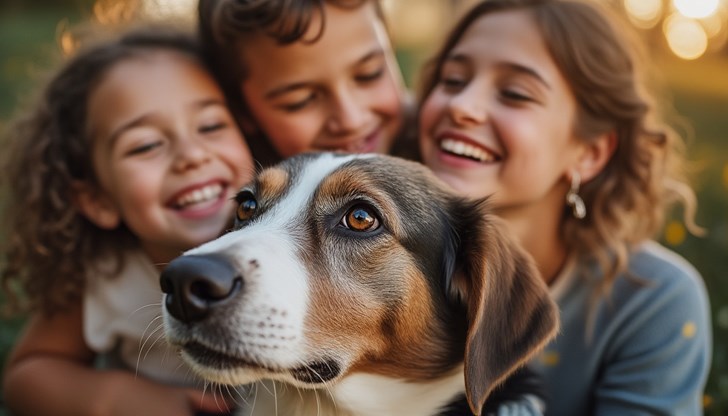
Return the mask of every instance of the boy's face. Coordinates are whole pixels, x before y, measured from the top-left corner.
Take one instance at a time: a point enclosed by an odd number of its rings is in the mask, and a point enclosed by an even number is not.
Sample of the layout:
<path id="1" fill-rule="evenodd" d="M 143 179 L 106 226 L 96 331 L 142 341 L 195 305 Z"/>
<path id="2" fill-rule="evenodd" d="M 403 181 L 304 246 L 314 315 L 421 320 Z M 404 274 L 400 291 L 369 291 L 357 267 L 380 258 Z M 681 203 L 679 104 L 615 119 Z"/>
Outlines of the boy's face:
<path id="1" fill-rule="evenodd" d="M 325 4 L 325 30 L 316 42 L 307 42 L 319 33 L 321 16 L 314 16 L 310 29 L 303 39 L 288 45 L 280 45 L 270 37 L 262 35 L 244 40 L 237 50 L 248 75 L 241 83 L 242 93 L 256 125 L 271 141 L 280 156 L 287 157 L 306 151 L 317 150 L 342 150 L 352 152 L 388 152 L 403 123 L 404 88 L 386 30 L 371 1 L 357 8 L 347 9 Z"/>

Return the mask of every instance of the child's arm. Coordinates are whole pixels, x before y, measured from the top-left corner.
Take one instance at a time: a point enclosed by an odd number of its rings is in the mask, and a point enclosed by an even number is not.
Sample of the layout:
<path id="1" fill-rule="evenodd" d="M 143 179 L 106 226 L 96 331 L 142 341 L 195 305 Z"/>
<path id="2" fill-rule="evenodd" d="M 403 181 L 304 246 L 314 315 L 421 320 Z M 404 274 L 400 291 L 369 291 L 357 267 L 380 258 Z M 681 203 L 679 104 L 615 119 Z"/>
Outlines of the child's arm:
<path id="1" fill-rule="evenodd" d="M 225 400 L 208 392 L 172 387 L 153 382 L 125 371 L 101 371 L 93 368 L 94 353 L 85 345 L 82 333 L 82 309 L 80 305 L 71 310 L 48 317 L 40 315 L 33 316 L 28 323 L 23 334 L 15 346 L 7 364 L 3 382 L 6 402 L 13 414 L 38 416 L 47 415 L 90 415 L 97 416 L 108 415 L 129 416 L 133 415 L 178 416 L 193 415 L 195 411 L 218 412 L 227 410 Z"/>

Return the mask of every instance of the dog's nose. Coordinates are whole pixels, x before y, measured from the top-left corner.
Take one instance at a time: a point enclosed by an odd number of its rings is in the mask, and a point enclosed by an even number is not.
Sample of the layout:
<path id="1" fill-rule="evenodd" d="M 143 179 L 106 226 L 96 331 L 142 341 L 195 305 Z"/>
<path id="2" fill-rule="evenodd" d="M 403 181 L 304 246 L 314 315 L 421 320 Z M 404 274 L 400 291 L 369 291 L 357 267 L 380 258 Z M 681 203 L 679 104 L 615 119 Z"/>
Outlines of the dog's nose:
<path id="1" fill-rule="evenodd" d="M 166 294 L 165 306 L 169 313 L 180 321 L 191 323 L 205 318 L 213 307 L 220 305 L 232 298 L 242 287 L 242 278 L 228 261 L 216 256 L 196 255 L 187 255 L 179 257 L 168 264 L 160 276 L 160 283 L 162 291 Z"/>

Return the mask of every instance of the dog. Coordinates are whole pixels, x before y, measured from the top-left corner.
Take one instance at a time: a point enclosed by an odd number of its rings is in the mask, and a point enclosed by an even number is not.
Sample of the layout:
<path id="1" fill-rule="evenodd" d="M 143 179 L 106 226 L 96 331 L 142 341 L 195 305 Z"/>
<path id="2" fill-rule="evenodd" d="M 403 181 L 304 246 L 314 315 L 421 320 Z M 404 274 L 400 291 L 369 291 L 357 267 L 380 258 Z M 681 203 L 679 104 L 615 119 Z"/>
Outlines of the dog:
<path id="1" fill-rule="evenodd" d="M 456 195 L 421 164 L 388 156 L 320 153 L 300 155 L 264 170 L 235 196 L 238 205 L 234 229 L 217 239 L 190 250 L 168 264 L 159 278 L 164 295 L 164 327 L 167 340 L 177 347 L 193 371 L 212 383 L 232 386 L 251 385 L 244 415 L 436 415 L 464 396 L 472 413 L 478 415 L 490 391 L 541 349 L 558 331 L 558 311 L 529 256 L 508 236 L 499 220 L 489 213 L 487 200 L 471 200 Z"/>

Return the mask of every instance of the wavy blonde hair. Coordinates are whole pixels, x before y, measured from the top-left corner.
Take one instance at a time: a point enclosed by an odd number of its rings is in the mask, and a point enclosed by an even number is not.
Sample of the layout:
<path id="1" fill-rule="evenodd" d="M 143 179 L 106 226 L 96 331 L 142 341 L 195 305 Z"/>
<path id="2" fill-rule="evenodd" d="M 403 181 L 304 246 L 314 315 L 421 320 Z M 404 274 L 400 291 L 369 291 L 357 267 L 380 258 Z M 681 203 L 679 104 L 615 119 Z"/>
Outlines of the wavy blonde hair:
<path id="1" fill-rule="evenodd" d="M 683 203 L 686 223 L 691 232 L 698 234 L 702 231 L 693 222 L 697 204 L 695 194 L 687 184 L 684 167 L 684 145 L 681 137 L 665 124 L 659 122 L 655 100 L 648 93 L 640 74 L 641 51 L 636 39 L 625 35 L 627 29 L 606 10 L 593 2 L 574 0 L 488 0 L 475 5 L 453 29 L 440 50 L 426 68 L 422 78 L 421 98 L 427 97 L 436 85 L 443 62 L 471 24 L 484 15 L 512 10 L 523 10 L 529 13 L 542 36 L 552 58 L 568 83 L 576 99 L 578 108 L 574 130 L 577 137 L 587 142 L 603 134 L 614 133 L 617 140 L 616 150 L 604 169 L 592 180 L 582 185 L 580 192 L 590 215 L 580 220 L 574 218 L 566 205 L 562 219 L 562 236 L 569 249 L 581 259 L 598 261 L 606 275 L 601 288 L 608 291 L 617 275 L 626 270 L 629 252 L 634 245 L 656 236 L 664 224 L 667 212 L 675 202 Z"/>

